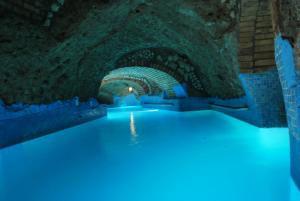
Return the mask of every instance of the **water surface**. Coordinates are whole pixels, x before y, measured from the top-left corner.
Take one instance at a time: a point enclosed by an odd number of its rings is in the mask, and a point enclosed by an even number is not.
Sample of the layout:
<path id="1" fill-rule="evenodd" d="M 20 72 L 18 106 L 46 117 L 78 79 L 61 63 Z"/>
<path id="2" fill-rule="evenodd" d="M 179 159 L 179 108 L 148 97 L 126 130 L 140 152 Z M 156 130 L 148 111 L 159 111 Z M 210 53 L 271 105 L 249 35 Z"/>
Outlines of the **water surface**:
<path id="1" fill-rule="evenodd" d="M 107 117 L 31 141 L 0 150 L 0 201 L 7 201 L 177 201 L 292 201 L 291 195 L 297 191 L 291 184 L 289 169 L 289 142 L 287 129 L 261 129 L 222 114 L 212 111 L 188 112 L 183 113 L 153 110 L 127 112 L 111 112 Z"/>

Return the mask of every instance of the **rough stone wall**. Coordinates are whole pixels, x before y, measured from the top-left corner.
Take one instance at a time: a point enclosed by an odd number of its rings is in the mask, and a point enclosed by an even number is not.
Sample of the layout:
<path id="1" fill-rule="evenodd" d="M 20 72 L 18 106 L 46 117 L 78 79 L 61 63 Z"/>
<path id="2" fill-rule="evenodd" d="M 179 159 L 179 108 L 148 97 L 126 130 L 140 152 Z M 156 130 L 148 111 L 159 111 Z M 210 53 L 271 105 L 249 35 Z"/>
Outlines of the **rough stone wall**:
<path id="1" fill-rule="evenodd" d="M 0 87 L 0 98 L 9 104 L 17 102 L 34 103 L 47 103 L 62 99 L 68 99 L 75 96 L 85 99 L 97 96 L 100 82 L 107 73 L 116 68 L 118 61 L 126 55 L 142 49 L 154 48 L 164 50 L 169 48 L 180 55 L 187 55 L 188 63 L 193 65 L 193 73 L 190 73 L 189 82 L 199 88 L 203 86 L 203 90 L 199 90 L 194 95 L 203 96 L 217 96 L 223 98 L 242 97 L 244 93 L 238 78 L 238 69 L 236 33 L 233 26 L 236 15 L 236 0 L 227 1 L 217 0 L 210 4 L 206 1 L 182 0 L 166 1 L 150 0 L 146 1 L 140 0 L 126 1 L 116 0 L 111 3 L 91 6 L 82 18 L 75 18 L 76 23 L 64 18 L 56 18 L 52 27 L 60 27 L 60 34 L 64 36 L 58 41 L 51 43 L 53 37 L 48 37 L 47 33 L 37 36 L 43 40 L 35 39 L 36 33 L 42 32 L 36 27 L 31 27 L 32 30 L 23 31 L 29 35 L 21 34 L 15 37 L 16 30 L 31 26 L 21 20 L 9 17 L 0 18 L 1 36 L 5 36 L 5 45 L 0 45 L 0 84 L 5 87 Z M 219 19 L 205 17 L 206 14 L 201 11 L 204 7 L 210 7 L 214 11 L 224 7 L 224 18 L 219 16 L 217 11 L 211 14 Z M 182 76 L 179 69 L 188 71 L 190 66 L 180 62 L 177 72 Z M 172 69 L 175 62 L 166 62 L 165 68 Z M 69 27 L 59 26 L 69 23 L 77 25 Z M 169 57 L 162 53 L 163 62 Z M 34 46 L 45 46 L 41 51 Z M 63 7 L 56 17 L 63 13 Z M 8 47 L 13 47 L 11 51 L 7 51 Z M 62 6 L 67 8 L 67 2 Z"/>
<path id="2" fill-rule="evenodd" d="M 197 95 L 197 91 L 201 91 L 202 94 L 209 94 L 204 90 L 209 90 L 209 83 L 201 69 L 194 64 L 190 63 L 190 61 L 186 55 L 181 55 L 176 52 L 169 49 L 163 48 L 149 48 L 135 51 L 125 55 L 116 62 L 116 67 L 137 66 L 152 67 L 160 70 L 175 78 L 178 82 L 187 84 L 190 95 Z M 155 74 L 152 75 L 155 76 Z"/>
<path id="3" fill-rule="evenodd" d="M 300 2 L 297 0 L 279 0 L 278 4 L 279 4 L 280 13 L 281 29 L 280 31 L 286 36 L 291 37 L 294 39 L 296 39 L 299 31 L 300 25 Z"/>
<path id="4" fill-rule="evenodd" d="M 273 28 L 275 33 L 277 34 L 281 34 L 284 38 L 288 39 L 295 49 L 295 57 L 296 65 L 297 69 L 300 69 L 300 1 L 298 0 L 273 0 L 272 2 L 273 24 Z"/>
<path id="5" fill-rule="evenodd" d="M 0 6 L 3 10 L 8 12 L 12 12 L 22 17 L 24 17 L 34 22 L 37 22 L 42 23 L 46 18 L 48 12 L 50 8 L 51 4 L 54 0 L 0 0 Z"/>
<path id="6" fill-rule="evenodd" d="M 275 69 L 264 72 L 253 74 L 241 74 L 240 78 L 242 81 L 247 97 L 248 101 L 249 109 L 254 112 L 255 117 L 253 123 L 260 127 L 281 127 L 286 126 L 286 114 L 284 106 L 284 102 L 282 92 L 277 70 Z"/>
<path id="7" fill-rule="evenodd" d="M 290 135 L 291 159 L 291 167 L 292 175 L 295 181 L 300 189 L 300 80 L 298 74 L 297 76 L 296 67 L 294 61 L 294 51 L 289 41 L 283 39 L 280 35 L 276 39 L 275 49 L 276 53 L 276 62 L 278 70 L 283 92 L 284 97 L 288 123 Z"/>
<path id="8" fill-rule="evenodd" d="M 239 53 L 239 57 L 241 72 L 246 73 L 253 73 L 263 71 L 274 68 L 275 64 L 274 57 L 274 36 L 272 28 L 271 12 L 269 0 L 242 0 L 240 23 L 239 43 L 240 45 Z"/>

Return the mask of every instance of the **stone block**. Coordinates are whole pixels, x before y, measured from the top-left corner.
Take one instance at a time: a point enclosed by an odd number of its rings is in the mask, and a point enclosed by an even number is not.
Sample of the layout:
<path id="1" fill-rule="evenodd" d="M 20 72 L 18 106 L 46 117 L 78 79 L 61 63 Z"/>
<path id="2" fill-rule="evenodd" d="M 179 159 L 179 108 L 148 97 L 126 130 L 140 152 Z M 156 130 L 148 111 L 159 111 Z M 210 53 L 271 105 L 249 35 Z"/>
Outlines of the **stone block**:
<path id="1" fill-rule="evenodd" d="M 270 45 L 274 46 L 274 40 L 272 39 L 265 39 L 261 40 L 255 40 L 255 45 L 258 46 Z"/>
<path id="2" fill-rule="evenodd" d="M 239 34 L 240 38 L 251 37 L 253 37 L 254 33 L 246 32 L 242 33 Z"/>
<path id="3" fill-rule="evenodd" d="M 250 62 L 240 62 L 241 69 L 242 68 L 247 68 L 248 69 L 253 67 L 253 62 L 252 61 Z"/>
<path id="4" fill-rule="evenodd" d="M 257 16 L 256 20 L 257 22 L 266 21 L 266 20 L 269 21 L 271 20 L 271 16 Z"/>
<path id="5" fill-rule="evenodd" d="M 244 21 L 246 22 L 241 22 L 240 25 L 241 28 L 246 27 L 254 27 L 255 26 L 255 22 L 253 21 Z"/>
<path id="6" fill-rule="evenodd" d="M 253 37 L 240 37 L 239 42 L 242 43 L 249 43 L 249 42 L 253 43 Z"/>
<path id="7" fill-rule="evenodd" d="M 240 43 L 240 48 L 244 49 L 245 48 L 252 48 L 254 44 L 251 42 L 247 43 Z"/>
<path id="8" fill-rule="evenodd" d="M 255 53 L 262 52 L 267 52 L 274 51 L 274 46 L 270 45 L 265 45 L 263 46 L 256 46 L 255 49 Z"/>
<path id="9" fill-rule="evenodd" d="M 263 52 L 255 54 L 254 57 L 256 60 L 261 59 L 272 59 L 270 58 L 274 59 L 274 52 L 272 51 L 268 52 Z"/>
<path id="10" fill-rule="evenodd" d="M 257 28 L 255 32 L 257 34 L 266 34 L 273 33 L 273 29 L 271 27 L 269 28 Z"/>
<path id="11" fill-rule="evenodd" d="M 251 55 L 247 55 L 245 56 L 239 56 L 239 61 L 244 62 L 253 62 L 253 56 Z"/>
<path id="12" fill-rule="evenodd" d="M 255 66 L 275 66 L 275 62 L 274 59 L 264 59 L 262 60 L 256 60 L 255 62 Z"/>
<path id="13" fill-rule="evenodd" d="M 271 14 L 270 10 L 261 10 L 263 11 L 258 11 L 257 14 L 257 16 L 269 16 L 270 18 Z"/>
<path id="14" fill-rule="evenodd" d="M 262 28 L 263 27 L 267 27 L 268 28 L 272 27 L 272 23 L 270 18 L 269 20 L 267 20 L 261 21 L 256 23 L 256 27 Z"/>
<path id="15" fill-rule="evenodd" d="M 241 56 L 248 55 L 252 55 L 253 53 L 253 48 L 246 48 L 244 49 L 240 49 L 239 52 L 240 57 Z"/>
<path id="16" fill-rule="evenodd" d="M 242 16 L 240 19 L 241 22 L 250 21 L 254 21 L 256 18 L 255 14 L 254 16 Z"/>
<path id="17" fill-rule="evenodd" d="M 255 16 L 257 11 L 258 10 L 254 7 L 246 9 L 242 12 L 242 17 L 244 17 Z"/>
<path id="18" fill-rule="evenodd" d="M 274 34 L 272 33 L 261 33 L 263 34 L 256 33 L 255 35 L 255 39 L 274 39 Z"/>
<path id="19" fill-rule="evenodd" d="M 244 32 L 249 33 L 254 33 L 255 27 L 253 26 L 251 27 L 241 27 L 240 30 L 241 33 L 246 33 Z"/>

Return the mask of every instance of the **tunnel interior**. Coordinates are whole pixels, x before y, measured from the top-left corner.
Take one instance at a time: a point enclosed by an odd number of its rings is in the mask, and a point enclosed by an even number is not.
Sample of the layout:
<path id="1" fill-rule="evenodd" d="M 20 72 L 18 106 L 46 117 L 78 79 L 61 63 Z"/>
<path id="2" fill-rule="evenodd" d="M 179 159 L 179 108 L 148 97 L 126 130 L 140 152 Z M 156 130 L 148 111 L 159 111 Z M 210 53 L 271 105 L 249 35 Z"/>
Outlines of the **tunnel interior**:
<path id="1" fill-rule="evenodd" d="M 168 74 L 162 71 L 153 68 L 145 67 L 125 67 L 114 70 L 104 77 L 102 81 L 99 89 L 98 98 L 101 101 L 106 100 L 108 104 L 113 104 L 114 98 L 119 97 L 125 97 L 132 94 L 138 99 L 142 96 L 148 95 L 149 96 L 161 96 L 166 99 L 174 99 L 187 96 L 184 87 L 184 83 L 179 83 L 175 78 Z"/>
<path id="2" fill-rule="evenodd" d="M 137 106 L 143 110 L 149 109 L 184 113 L 202 111 L 213 111 L 222 113 L 243 121 L 262 129 L 287 128 L 289 133 L 290 165 L 290 174 L 299 192 L 300 186 L 300 41 L 300 4 L 298 0 L 176 0 L 169 1 L 149 0 L 79 0 L 75 2 L 70 0 L 0 0 L 0 147 L 0 151 L 15 145 L 59 131 L 100 118 L 105 119 L 109 110 L 127 106 Z M 134 124 L 134 112 L 130 117 L 130 129 Z M 139 134 L 134 126 L 135 135 Z"/>

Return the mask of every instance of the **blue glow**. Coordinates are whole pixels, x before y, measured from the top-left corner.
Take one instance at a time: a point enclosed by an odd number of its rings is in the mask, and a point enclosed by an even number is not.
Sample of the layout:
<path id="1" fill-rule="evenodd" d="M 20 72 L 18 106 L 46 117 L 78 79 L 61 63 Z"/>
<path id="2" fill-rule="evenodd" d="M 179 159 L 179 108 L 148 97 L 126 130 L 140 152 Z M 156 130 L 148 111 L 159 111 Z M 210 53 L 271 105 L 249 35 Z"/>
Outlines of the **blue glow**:
<path id="1" fill-rule="evenodd" d="M 183 113 L 164 111 L 148 112 L 128 111 L 119 113 L 119 118 L 104 118 L 94 121 L 47 136 L 8 148 L 0 150 L 0 200 L 7 201 L 100 201 L 197 201 L 297 201 L 298 191 L 291 181 L 289 171 L 289 141 L 287 129 L 260 129 L 217 112 L 209 111 Z"/>

